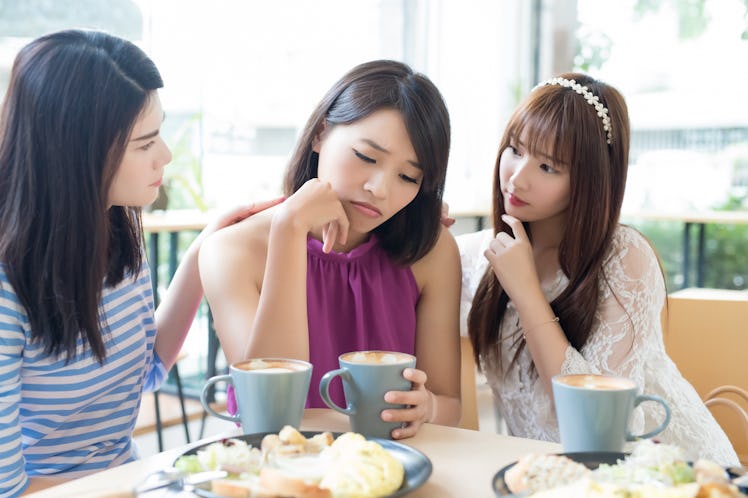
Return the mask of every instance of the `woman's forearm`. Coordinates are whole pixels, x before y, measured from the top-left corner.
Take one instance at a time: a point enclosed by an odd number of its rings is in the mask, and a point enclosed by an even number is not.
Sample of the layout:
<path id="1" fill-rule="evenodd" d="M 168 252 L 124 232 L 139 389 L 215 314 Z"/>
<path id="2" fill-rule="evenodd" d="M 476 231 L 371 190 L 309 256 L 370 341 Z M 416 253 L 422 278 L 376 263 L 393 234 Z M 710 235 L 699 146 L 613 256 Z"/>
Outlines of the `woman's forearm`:
<path id="1" fill-rule="evenodd" d="M 245 353 L 245 357 L 280 356 L 305 360 L 309 360 L 309 348 L 306 293 L 306 274 L 307 258 L 306 249 L 307 231 L 275 219 L 268 238 L 268 252 L 264 277 L 256 314 Z"/>
<path id="2" fill-rule="evenodd" d="M 457 426 L 460 422 L 462 414 L 461 400 L 455 397 L 443 395 L 437 395 L 432 393 L 432 413 L 429 422 L 435 424 L 451 426 Z"/>
<path id="3" fill-rule="evenodd" d="M 196 240 L 188 249 L 172 279 L 164 296 L 155 314 L 156 325 L 158 331 L 155 344 L 155 350 L 168 370 L 175 362 L 183 343 L 195 317 L 202 298 L 203 292 L 199 276 L 197 260 L 198 250 Z"/>

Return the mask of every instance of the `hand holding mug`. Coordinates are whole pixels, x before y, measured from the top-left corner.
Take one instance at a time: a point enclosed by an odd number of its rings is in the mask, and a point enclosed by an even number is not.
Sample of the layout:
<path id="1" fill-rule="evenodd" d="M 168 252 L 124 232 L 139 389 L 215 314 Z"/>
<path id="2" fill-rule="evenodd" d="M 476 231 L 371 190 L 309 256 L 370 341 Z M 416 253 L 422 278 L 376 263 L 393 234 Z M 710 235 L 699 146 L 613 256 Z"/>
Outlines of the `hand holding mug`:
<path id="1" fill-rule="evenodd" d="M 367 437 L 388 439 L 393 437 L 393 430 L 402 428 L 403 422 L 393 419 L 388 421 L 382 419 L 383 411 L 394 408 L 400 409 L 407 408 L 404 404 L 393 404 L 385 400 L 385 395 L 399 399 L 401 395 L 412 389 L 411 381 L 403 376 L 405 369 L 415 369 L 416 358 L 409 354 L 385 351 L 360 351 L 347 353 L 338 356 L 340 368 L 326 373 L 319 382 L 320 394 L 324 402 L 332 409 L 349 416 L 352 431 L 360 433 Z M 338 406 L 331 398 L 329 391 L 330 383 L 337 376 L 341 377 L 347 407 Z"/>
<path id="2" fill-rule="evenodd" d="M 403 377 L 413 383 L 410 391 L 390 391 L 385 394 L 384 400 L 389 403 L 406 407 L 397 409 L 387 409 L 382 412 L 382 420 L 390 422 L 399 422 L 403 427 L 395 429 L 392 433 L 393 439 L 401 439 L 414 436 L 422 424 L 430 421 L 434 418 L 435 402 L 434 395 L 426 389 L 427 374 L 421 370 L 413 368 L 406 368 L 403 372 Z"/>

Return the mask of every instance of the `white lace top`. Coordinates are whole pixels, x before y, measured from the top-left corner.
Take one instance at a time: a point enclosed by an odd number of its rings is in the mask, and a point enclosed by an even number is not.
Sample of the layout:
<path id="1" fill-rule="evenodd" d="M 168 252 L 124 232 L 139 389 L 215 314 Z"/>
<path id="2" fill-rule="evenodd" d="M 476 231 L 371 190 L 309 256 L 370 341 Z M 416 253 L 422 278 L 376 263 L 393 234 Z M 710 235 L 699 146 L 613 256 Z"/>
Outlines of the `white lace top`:
<path id="1" fill-rule="evenodd" d="M 561 373 L 604 373 L 627 377 L 638 383 L 642 393 L 660 395 L 670 405 L 672 417 L 668 427 L 656 437 L 661 441 L 678 445 L 688 452 L 691 458 L 707 458 L 724 465 L 737 464 L 738 458 L 727 437 L 710 413 L 695 390 L 683 377 L 665 351 L 662 335 L 661 314 L 666 295 L 663 279 L 656 256 L 647 241 L 634 228 L 619 226 L 605 264 L 610 287 L 601 282 L 601 301 L 596 313 L 591 337 L 581 351 L 568 347 Z M 485 374 L 510 435 L 558 442 L 559 436 L 554 407 L 539 378 L 531 369 L 532 360 L 528 349 L 524 348 L 515 365 L 506 374 L 483 365 Z M 483 254 L 493 236 L 492 229 L 456 236 L 462 259 L 461 333 L 467 336 L 467 318 L 475 291 L 488 264 Z M 630 422 L 631 433 L 641 434 L 659 425 L 664 415 L 658 403 L 644 402 L 636 408 Z M 518 332 L 519 316 L 510 301 L 502 323 L 502 338 Z M 560 269 L 553 284 L 543 290 L 549 302 L 559 295 L 568 283 L 568 279 Z M 502 365 L 509 365 L 519 344 L 509 339 L 502 353 Z"/>

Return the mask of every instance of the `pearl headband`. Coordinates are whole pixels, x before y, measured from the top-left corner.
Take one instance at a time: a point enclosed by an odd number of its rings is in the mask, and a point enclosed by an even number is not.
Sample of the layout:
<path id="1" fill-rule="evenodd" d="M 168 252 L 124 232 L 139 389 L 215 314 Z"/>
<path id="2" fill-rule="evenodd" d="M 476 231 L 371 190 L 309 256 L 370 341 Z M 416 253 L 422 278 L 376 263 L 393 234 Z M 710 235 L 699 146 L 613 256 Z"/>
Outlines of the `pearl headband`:
<path id="1" fill-rule="evenodd" d="M 537 85 L 535 88 L 546 85 L 557 85 L 571 89 L 586 99 L 587 103 L 595 107 L 597 114 L 601 119 L 603 124 L 603 128 L 607 136 L 607 143 L 611 145 L 612 139 L 612 132 L 611 122 L 608 113 L 608 109 L 599 101 L 599 97 L 595 95 L 585 86 L 580 85 L 577 81 L 558 77 L 554 77 Z"/>

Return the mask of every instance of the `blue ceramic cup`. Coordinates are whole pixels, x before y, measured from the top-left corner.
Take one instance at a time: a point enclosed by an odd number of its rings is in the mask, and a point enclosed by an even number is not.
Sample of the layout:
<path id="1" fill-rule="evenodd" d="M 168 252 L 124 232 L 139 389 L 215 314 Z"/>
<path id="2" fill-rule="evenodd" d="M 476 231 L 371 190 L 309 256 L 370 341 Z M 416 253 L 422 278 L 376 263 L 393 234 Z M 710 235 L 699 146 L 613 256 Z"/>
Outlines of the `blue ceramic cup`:
<path id="1" fill-rule="evenodd" d="M 605 375 L 583 374 L 557 375 L 552 378 L 552 384 L 555 406 L 562 446 L 565 452 L 622 452 L 626 441 L 653 437 L 663 431 L 668 425 L 670 418 L 670 410 L 666 402 L 659 396 L 638 394 L 638 387 L 631 379 Z M 629 431 L 628 424 L 631 413 L 636 406 L 645 401 L 659 402 L 664 410 L 664 420 L 658 427 L 644 434 L 634 435 Z"/>
<path id="2" fill-rule="evenodd" d="M 406 405 L 397 405 L 386 402 L 383 397 L 387 391 L 409 391 L 413 385 L 403 377 L 404 368 L 415 368 L 416 358 L 406 353 L 383 351 L 361 351 L 347 353 L 339 356 L 339 369 L 329 371 L 321 378 L 319 388 L 322 399 L 332 409 L 349 416 L 352 431 L 359 433 L 367 437 L 391 439 L 392 430 L 401 426 L 400 422 L 386 422 L 381 419 L 382 410 L 392 408 L 404 408 Z M 337 376 L 341 377 L 347 406 L 344 408 L 337 405 L 329 396 L 329 383 Z"/>
<path id="3" fill-rule="evenodd" d="M 202 390 L 201 401 L 206 411 L 219 418 L 239 423 L 245 433 L 277 432 L 287 424 L 299 429 L 302 419 L 311 379 L 312 365 L 306 361 L 280 358 L 261 358 L 247 360 L 233 364 L 229 368 L 229 374 L 216 376 L 209 379 Z M 235 416 L 216 412 L 208 403 L 208 394 L 212 385 L 222 381 L 234 386 L 238 410 Z"/>

